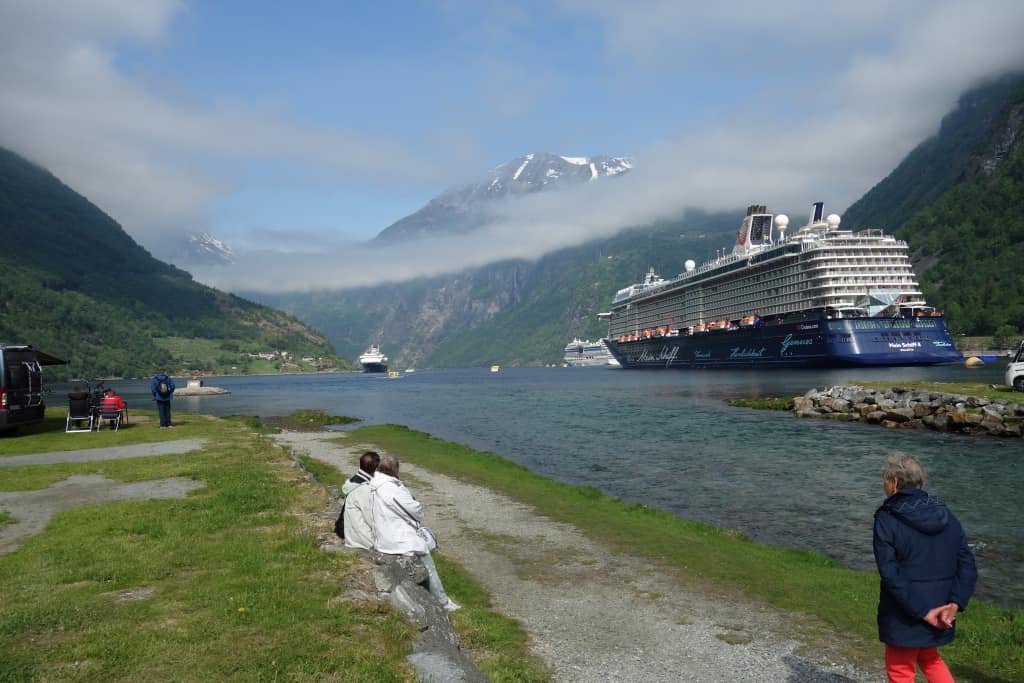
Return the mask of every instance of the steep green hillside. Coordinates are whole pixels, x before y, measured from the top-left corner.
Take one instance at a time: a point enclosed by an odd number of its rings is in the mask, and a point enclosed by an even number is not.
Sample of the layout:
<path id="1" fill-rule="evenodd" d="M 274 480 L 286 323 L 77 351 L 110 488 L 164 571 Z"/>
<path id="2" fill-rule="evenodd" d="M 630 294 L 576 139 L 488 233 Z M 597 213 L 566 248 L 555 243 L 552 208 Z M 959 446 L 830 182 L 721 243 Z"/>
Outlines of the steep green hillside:
<path id="1" fill-rule="evenodd" d="M 1020 209 L 1024 196 L 1024 145 L 1018 145 L 1010 158 L 1002 161 L 991 175 L 981 174 L 947 192 L 938 202 L 917 214 L 899 233 L 912 244 L 914 259 L 930 266 L 921 275 L 922 288 L 929 300 L 945 309 L 954 332 L 976 335 L 990 335 L 1007 326 L 1016 334 L 1024 330 L 1024 212 Z M 1015 107 L 1018 116 L 1024 113 L 1024 107 L 1019 102 Z"/>
<path id="2" fill-rule="evenodd" d="M 965 93 L 959 100 L 957 107 L 943 118 L 939 132 L 919 145 L 886 177 L 843 213 L 844 225 L 864 227 L 880 227 L 888 231 L 896 231 L 919 211 L 938 200 L 943 194 L 966 176 L 972 159 L 986 148 L 992 127 L 1003 111 L 1007 98 L 1020 82 L 1020 76 L 1002 78 Z"/>
<path id="3" fill-rule="evenodd" d="M 4 149 L 0 151 L 0 341 L 28 343 L 70 361 L 66 368 L 55 368 L 48 376 L 130 376 L 150 374 L 156 365 L 165 365 L 177 372 L 244 371 L 250 363 L 247 352 L 286 350 L 297 355 L 334 356 L 328 340 L 290 316 L 195 283 L 189 274 L 157 260 L 131 239 L 116 222 L 47 171 Z"/>
<path id="4" fill-rule="evenodd" d="M 952 331 L 959 334 L 1014 336 L 1024 330 L 1024 216 L 1020 210 L 1024 191 L 1024 80 L 1018 75 L 965 94 L 957 110 L 945 119 L 940 134 L 917 147 L 895 171 L 848 210 L 843 222 L 857 225 L 880 224 L 908 240 L 927 301 L 946 311 Z"/>

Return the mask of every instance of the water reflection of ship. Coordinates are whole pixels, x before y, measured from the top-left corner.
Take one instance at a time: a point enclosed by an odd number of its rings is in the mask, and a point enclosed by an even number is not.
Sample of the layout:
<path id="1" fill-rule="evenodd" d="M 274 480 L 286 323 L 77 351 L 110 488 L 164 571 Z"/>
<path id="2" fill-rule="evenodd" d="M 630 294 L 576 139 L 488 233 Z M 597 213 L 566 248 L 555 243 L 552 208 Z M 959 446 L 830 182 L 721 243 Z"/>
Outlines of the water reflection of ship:
<path id="1" fill-rule="evenodd" d="M 388 357 L 381 352 L 379 345 L 373 343 L 363 354 L 359 356 L 359 361 L 365 373 L 382 373 L 387 371 L 387 367 Z"/>

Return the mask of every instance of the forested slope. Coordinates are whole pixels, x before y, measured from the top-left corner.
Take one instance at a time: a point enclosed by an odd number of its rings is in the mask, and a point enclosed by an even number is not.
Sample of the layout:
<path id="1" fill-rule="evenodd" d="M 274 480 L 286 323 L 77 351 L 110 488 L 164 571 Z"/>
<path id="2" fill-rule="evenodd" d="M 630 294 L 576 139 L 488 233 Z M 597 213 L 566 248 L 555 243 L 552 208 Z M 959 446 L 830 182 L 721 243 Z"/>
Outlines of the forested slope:
<path id="1" fill-rule="evenodd" d="M 1024 78 L 1015 75 L 984 86 L 963 96 L 956 111 L 947 116 L 938 135 L 916 148 L 899 167 L 847 211 L 843 223 L 879 225 L 908 240 L 927 301 L 945 310 L 954 333 L 1011 337 L 1024 331 L 1024 114 Z"/>
<path id="2" fill-rule="evenodd" d="M 299 354 L 333 356 L 328 340 L 291 316 L 194 282 L 189 274 L 154 258 L 106 214 L 42 168 L 9 151 L 0 150 L 0 341 L 28 343 L 70 361 L 69 367 L 49 373 L 51 377 L 65 373 L 89 376 L 131 376 L 149 374 L 156 365 L 164 365 L 179 372 L 197 372 L 246 367 L 248 350 L 284 349 Z"/>

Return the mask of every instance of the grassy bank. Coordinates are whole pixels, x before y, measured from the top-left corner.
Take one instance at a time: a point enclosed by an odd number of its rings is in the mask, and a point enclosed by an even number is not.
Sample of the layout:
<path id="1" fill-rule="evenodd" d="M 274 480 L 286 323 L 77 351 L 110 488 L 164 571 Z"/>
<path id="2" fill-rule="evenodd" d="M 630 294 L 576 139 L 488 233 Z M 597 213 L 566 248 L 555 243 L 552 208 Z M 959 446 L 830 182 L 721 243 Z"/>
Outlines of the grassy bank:
<path id="1" fill-rule="evenodd" d="M 830 644 L 860 662 L 880 666 L 881 646 L 877 643 L 875 627 L 878 581 L 875 573 L 850 571 L 822 555 L 807 551 L 771 547 L 750 542 L 741 534 L 686 520 L 640 505 L 627 504 L 590 487 L 571 486 L 540 477 L 505 459 L 393 425 L 373 425 L 354 430 L 347 441 L 354 439 L 374 444 L 420 466 L 491 488 L 530 504 L 552 519 L 573 524 L 584 532 L 624 552 L 650 559 L 696 587 L 729 593 L 738 591 L 780 608 L 808 615 L 809 619 L 792 619 L 795 632 L 821 646 Z M 1024 680 L 1024 611 L 974 602 L 960 618 L 958 639 L 942 650 L 959 680 L 992 683 Z"/>
<path id="2" fill-rule="evenodd" d="M 327 507 L 323 488 L 304 482 L 282 453 L 239 420 L 217 420 L 187 414 L 173 430 L 157 430 L 155 419 L 109 435 L 119 444 L 201 436 L 209 439 L 206 449 L 190 454 L 101 462 L 0 469 L 0 491 L 41 489 L 72 474 L 99 474 L 124 482 L 177 476 L 203 481 L 205 487 L 180 500 L 124 501 L 65 511 L 56 516 L 43 533 L 26 541 L 18 551 L 0 557 L 0 679 L 6 681 L 67 679 L 93 681 L 181 680 L 295 680 L 414 681 L 416 676 L 405 660 L 416 632 L 386 604 L 351 602 L 341 599 L 347 579 L 362 576 L 357 557 L 321 553 L 308 520 Z M 0 439 L 3 454 L 113 445 L 106 433 L 64 435 L 62 420 L 59 433 L 35 433 Z"/>
<path id="3" fill-rule="evenodd" d="M 793 398 L 771 397 L 762 397 L 764 398 L 746 399 L 730 399 L 725 402 L 730 406 L 766 410 L 779 410 L 783 411 L 792 409 L 793 405 Z"/>
<path id="4" fill-rule="evenodd" d="M 862 386 L 866 388 L 887 390 L 897 386 L 918 391 L 922 391 L 983 397 L 993 400 L 1024 401 L 1024 394 L 1013 391 L 1011 387 L 1003 385 L 995 385 L 973 382 L 945 382 L 911 381 L 895 384 L 891 382 L 863 381 L 852 380 L 847 384 Z"/>
<path id="5" fill-rule="evenodd" d="M 550 674 L 541 660 L 529 651 L 527 634 L 520 623 L 494 611 L 490 594 L 460 563 L 436 551 L 433 554 L 447 592 L 463 608 L 449 615 L 462 638 L 462 647 L 468 651 L 478 666 L 492 681 L 524 683 L 550 681 Z M 323 485 L 335 485 L 339 490 L 347 478 L 335 468 L 309 456 L 300 456 L 303 467 L 313 474 Z"/>

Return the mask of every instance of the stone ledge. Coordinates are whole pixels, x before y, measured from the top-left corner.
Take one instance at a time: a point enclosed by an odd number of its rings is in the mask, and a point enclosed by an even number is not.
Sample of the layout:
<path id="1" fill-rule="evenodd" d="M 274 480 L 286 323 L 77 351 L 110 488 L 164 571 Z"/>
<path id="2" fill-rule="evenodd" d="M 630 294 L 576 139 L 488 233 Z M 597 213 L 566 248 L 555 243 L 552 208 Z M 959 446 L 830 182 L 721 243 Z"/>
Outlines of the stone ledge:
<path id="1" fill-rule="evenodd" d="M 919 391 L 898 387 L 887 390 L 873 390 L 851 385 L 809 390 L 802 396 L 793 398 L 793 414 L 799 417 L 815 417 L 878 424 L 891 429 L 926 428 L 937 431 L 1019 438 L 1024 436 L 1024 402 L 927 391 Z"/>

